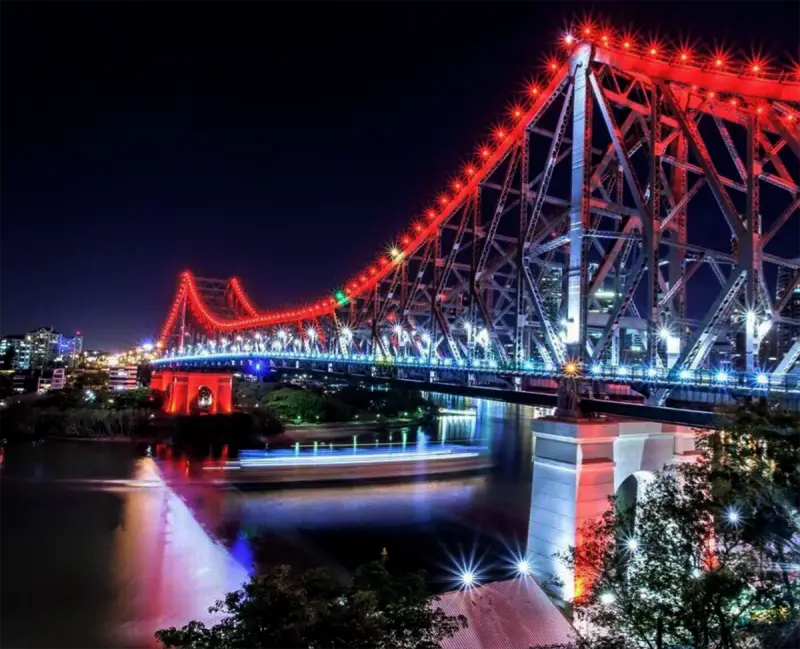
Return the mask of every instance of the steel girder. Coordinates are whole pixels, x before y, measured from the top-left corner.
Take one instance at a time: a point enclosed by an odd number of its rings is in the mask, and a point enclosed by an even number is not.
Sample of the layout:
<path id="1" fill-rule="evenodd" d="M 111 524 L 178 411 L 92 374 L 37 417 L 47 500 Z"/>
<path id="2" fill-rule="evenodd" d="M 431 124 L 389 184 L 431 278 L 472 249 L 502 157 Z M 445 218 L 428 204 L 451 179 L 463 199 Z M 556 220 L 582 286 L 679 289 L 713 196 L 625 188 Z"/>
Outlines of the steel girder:
<path id="1" fill-rule="evenodd" d="M 532 112 L 483 170 L 473 192 L 448 207 L 448 215 L 421 244 L 390 262 L 395 266 L 367 292 L 351 297 L 327 315 L 258 328 L 264 341 L 275 341 L 280 330 L 287 341 L 331 351 L 371 353 L 381 357 L 406 356 L 448 358 L 462 363 L 489 358 L 504 366 L 522 367 L 527 361 L 608 363 L 610 346 L 625 331 L 644 345 L 624 344 L 618 362 L 665 365 L 666 348 L 658 334 L 666 327 L 683 343 L 673 366 L 676 371 L 707 366 L 713 345 L 729 337 L 741 339 L 729 356 L 745 370 L 759 368 L 760 324 L 779 320 L 787 298 L 773 299 L 774 265 L 800 269 L 800 245 L 788 250 L 783 232 L 797 232 L 800 193 L 798 132 L 785 117 L 798 114 L 798 106 L 784 102 L 740 101 L 735 106 L 721 98 L 711 99 L 690 86 L 665 78 L 650 79 L 642 70 L 623 70 L 582 42 Z M 247 313 L 249 307 L 225 282 L 204 281 L 200 292 L 209 310 L 222 319 Z M 186 292 L 184 318 L 174 318 L 173 328 L 183 321 L 192 339 L 228 336 L 202 320 Z M 695 296 L 709 295 L 709 279 L 716 277 L 723 289 L 714 299 Z M 707 230 L 730 232 L 722 243 L 702 234 Z M 653 398 L 661 402 L 668 394 L 661 390 Z"/>

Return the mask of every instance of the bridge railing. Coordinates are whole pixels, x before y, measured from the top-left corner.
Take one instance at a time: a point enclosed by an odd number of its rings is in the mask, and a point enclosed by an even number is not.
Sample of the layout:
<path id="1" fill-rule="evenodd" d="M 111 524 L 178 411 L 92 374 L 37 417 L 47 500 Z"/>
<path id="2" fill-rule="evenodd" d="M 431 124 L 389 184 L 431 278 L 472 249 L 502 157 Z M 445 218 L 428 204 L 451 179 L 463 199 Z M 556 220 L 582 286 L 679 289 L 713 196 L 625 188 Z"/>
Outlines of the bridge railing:
<path id="1" fill-rule="evenodd" d="M 564 367 L 533 361 L 525 361 L 520 364 L 502 363 L 493 359 L 468 359 L 405 357 L 383 357 L 366 354 L 349 354 L 318 352 L 272 351 L 251 351 L 231 352 L 177 355 L 162 357 L 151 362 L 154 367 L 177 366 L 228 365 L 232 367 L 244 367 L 246 362 L 250 371 L 261 372 L 261 362 L 270 360 L 365 365 L 381 368 L 404 368 L 552 378 L 571 376 L 609 383 L 646 384 L 656 387 L 682 387 L 715 390 L 728 390 L 762 394 L 773 392 L 800 393 L 800 374 L 776 374 L 764 372 L 745 372 L 705 369 L 692 370 L 671 368 L 647 367 L 642 365 L 620 366 L 596 364 L 584 368 L 569 362 Z"/>

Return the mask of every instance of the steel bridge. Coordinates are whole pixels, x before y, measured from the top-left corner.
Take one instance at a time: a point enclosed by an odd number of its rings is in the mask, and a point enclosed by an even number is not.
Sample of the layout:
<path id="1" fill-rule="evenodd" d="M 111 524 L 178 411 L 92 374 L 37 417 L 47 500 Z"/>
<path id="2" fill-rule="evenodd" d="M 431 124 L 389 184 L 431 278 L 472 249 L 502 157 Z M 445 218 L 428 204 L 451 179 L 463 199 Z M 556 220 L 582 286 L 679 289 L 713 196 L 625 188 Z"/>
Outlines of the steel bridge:
<path id="1" fill-rule="evenodd" d="M 552 378 L 568 375 L 635 387 L 656 407 L 679 392 L 732 390 L 739 393 L 799 395 L 798 361 L 800 350 L 800 70 L 778 70 L 760 59 L 736 60 L 722 52 L 701 53 L 618 35 L 586 22 L 564 36 L 560 55 L 549 60 L 543 80 L 532 84 L 476 154 L 427 210 L 364 270 L 311 303 L 270 311 L 257 309 L 237 280 L 205 279 L 184 271 L 158 343 L 162 358 L 155 365 L 240 363 L 262 358 L 284 363 L 368 365 L 379 371 L 424 372 L 430 381 L 447 372 L 470 384 L 502 380 L 519 389 L 526 377 Z"/>

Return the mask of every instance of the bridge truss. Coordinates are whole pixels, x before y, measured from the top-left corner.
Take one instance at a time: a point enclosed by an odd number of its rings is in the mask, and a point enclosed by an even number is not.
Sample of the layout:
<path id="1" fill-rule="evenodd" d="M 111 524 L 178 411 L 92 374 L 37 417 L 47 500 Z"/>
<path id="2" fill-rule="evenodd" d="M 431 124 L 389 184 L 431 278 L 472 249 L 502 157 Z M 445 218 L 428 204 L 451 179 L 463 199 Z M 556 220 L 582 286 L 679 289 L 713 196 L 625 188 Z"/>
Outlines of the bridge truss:
<path id="1" fill-rule="evenodd" d="M 510 109 L 509 117 L 429 210 L 398 238 L 396 245 L 344 285 L 313 304 L 271 312 L 256 310 L 238 282 L 200 279 L 188 272 L 181 274 L 177 295 L 158 343 L 167 357 L 257 352 L 350 358 L 433 368 L 449 366 L 487 370 L 584 373 L 602 378 L 635 366 L 653 385 L 651 400 L 662 404 L 677 383 L 705 370 L 723 382 L 735 373 L 766 385 L 789 372 L 800 356 L 800 336 L 777 356 L 763 347 L 776 328 L 800 333 L 800 314 L 786 310 L 800 284 L 800 80 L 796 74 L 774 72 L 758 59 L 733 64 L 721 53 L 702 58 L 688 50 L 672 50 L 606 34 L 588 24 L 565 36 L 566 60 L 549 62 L 546 81 L 531 85 L 526 99 Z"/>

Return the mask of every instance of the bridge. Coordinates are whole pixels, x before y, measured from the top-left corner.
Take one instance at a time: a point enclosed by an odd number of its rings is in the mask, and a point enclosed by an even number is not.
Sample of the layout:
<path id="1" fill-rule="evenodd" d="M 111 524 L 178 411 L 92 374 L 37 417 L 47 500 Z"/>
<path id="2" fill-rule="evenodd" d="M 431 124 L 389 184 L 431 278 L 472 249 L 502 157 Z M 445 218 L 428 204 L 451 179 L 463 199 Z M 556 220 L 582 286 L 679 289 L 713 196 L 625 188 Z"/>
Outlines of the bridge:
<path id="1" fill-rule="evenodd" d="M 543 73 L 513 105 L 475 154 L 425 210 L 360 272 L 310 303 L 263 311 L 248 297 L 238 279 L 207 279 L 184 271 L 158 341 L 156 368 L 232 368 L 259 373 L 269 365 L 344 371 L 360 367 L 373 375 L 524 389 L 536 382 L 573 377 L 592 391 L 614 395 L 620 386 L 656 408 L 673 401 L 708 402 L 708 395 L 778 397 L 794 408 L 800 407 L 800 114 L 800 67 L 782 69 L 757 57 L 741 61 L 722 51 L 701 52 L 604 30 L 588 21 L 567 32 Z"/>

